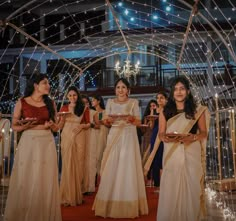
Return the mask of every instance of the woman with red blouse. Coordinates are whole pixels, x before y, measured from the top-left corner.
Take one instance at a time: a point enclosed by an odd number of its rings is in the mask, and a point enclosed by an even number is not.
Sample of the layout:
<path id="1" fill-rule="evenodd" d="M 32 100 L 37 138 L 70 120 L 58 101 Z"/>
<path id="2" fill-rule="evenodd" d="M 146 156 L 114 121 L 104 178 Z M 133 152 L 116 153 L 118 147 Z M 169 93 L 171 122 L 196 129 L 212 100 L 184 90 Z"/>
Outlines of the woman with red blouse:
<path id="1" fill-rule="evenodd" d="M 22 132 L 21 138 L 18 144 L 12 172 L 4 217 L 4 221 L 33 221 L 61 221 L 61 214 L 59 190 L 58 179 L 58 172 L 56 148 L 52 131 L 57 131 L 59 126 L 56 122 L 56 111 L 54 102 L 48 97 L 50 86 L 47 77 L 43 74 L 39 74 L 28 82 L 25 92 L 25 96 L 18 101 L 15 106 L 12 123 L 12 127 L 14 131 Z"/>

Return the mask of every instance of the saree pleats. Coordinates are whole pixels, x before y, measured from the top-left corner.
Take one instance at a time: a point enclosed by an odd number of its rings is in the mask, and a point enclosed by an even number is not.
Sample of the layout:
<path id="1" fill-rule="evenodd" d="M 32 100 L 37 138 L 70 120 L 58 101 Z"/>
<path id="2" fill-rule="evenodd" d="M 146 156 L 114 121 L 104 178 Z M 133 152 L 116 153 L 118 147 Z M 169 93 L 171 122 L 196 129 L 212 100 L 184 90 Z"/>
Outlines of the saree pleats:
<path id="1" fill-rule="evenodd" d="M 71 118 L 67 120 L 63 129 L 61 137 L 61 143 L 62 165 L 62 171 L 60 187 L 61 201 L 62 204 L 66 204 L 74 206 L 81 204 L 83 199 L 82 190 L 82 185 L 84 174 L 85 149 L 86 143 L 85 131 L 82 128 L 76 135 L 73 131 L 74 128 L 79 127 L 80 123 L 80 119 L 76 116 L 72 116 Z"/>
<path id="2" fill-rule="evenodd" d="M 104 154 L 106 162 L 102 171 L 101 181 L 97 195 L 94 203 L 95 215 L 104 217 L 123 218 L 134 218 L 148 213 L 148 208 L 147 204 L 143 173 L 141 163 L 141 159 L 138 141 L 136 133 L 136 128 L 133 126 L 126 126 L 121 131 L 122 131 L 116 143 L 112 147 L 112 149 L 106 149 Z M 116 128 L 111 128 L 108 137 L 107 148 L 116 135 L 121 132 L 118 127 Z M 106 160 L 107 151 L 109 151 L 109 155 Z"/>

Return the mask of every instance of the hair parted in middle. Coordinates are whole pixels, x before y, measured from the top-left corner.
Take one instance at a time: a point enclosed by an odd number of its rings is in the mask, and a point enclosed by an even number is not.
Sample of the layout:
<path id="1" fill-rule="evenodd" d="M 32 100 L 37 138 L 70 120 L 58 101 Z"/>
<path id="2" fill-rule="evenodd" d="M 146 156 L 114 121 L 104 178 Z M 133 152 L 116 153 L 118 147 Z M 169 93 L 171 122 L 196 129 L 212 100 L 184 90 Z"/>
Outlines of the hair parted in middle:
<path id="1" fill-rule="evenodd" d="M 115 83 L 115 88 L 120 81 L 126 85 L 128 89 L 130 89 L 130 85 L 129 81 L 125 78 L 121 77 L 123 78 L 118 78 Z"/>
<path id="2" fill-rule="evenodd" d="M 172 82 L 170 94 L 168 101 L 165 107 L 163 112 L 167 120 L 177 114 L 177 109 L 176 104 L 174 98 L 174 93 L 175 87 L 177 83 L 182 83 L 187 91 L 189 91 L 188 95 L 185 100 L 184 106 L 184 110 L 186 118 L 189 119 L 194 119 L 194 116 L 196 112 L 197 106 L 197 104 L 191 92 L 190 88 L 190 84 L 188 80 L 185 76 L 180 76 L 176 78 L 175 78 L 173 82 Z"/>
<path id="3" fill-rule="evenodd" d="M 78 88 L 75 86 L 70 86 L 67 91 L 67 95 L 70 91 L 74 91 L 77 95 L 78 99 L 77 99 L 75 107 L 74 112 L 77 116 L 81 116 L 84 110 L 84 106 L 85 107 L 80 94 Z"/>

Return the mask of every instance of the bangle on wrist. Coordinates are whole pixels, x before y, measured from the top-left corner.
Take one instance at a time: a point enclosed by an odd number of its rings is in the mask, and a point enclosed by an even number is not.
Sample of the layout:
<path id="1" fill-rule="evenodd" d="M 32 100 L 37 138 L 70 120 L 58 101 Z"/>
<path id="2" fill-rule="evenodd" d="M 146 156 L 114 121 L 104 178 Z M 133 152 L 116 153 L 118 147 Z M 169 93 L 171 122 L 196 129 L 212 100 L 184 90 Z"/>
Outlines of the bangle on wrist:
<path id="1" fill-rule="evenodd" d="M 194 135 L 193 138 L 194 141 L 198 140 L 197 139 L 197 135 Z"/>

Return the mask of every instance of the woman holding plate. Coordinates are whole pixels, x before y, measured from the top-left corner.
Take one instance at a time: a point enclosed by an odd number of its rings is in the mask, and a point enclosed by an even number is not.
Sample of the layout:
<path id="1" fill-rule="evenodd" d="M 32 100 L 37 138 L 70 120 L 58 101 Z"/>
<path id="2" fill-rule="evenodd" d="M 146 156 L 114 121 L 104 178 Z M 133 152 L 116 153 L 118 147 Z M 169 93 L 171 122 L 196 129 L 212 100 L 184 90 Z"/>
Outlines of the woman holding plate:
<path id="1" fill-rule="evenodd" d="M 86 109 L 77 88 L 75 86 L 71 86 L 68 90 L 67 95 L 68 100 L 69 98 L 69 104 L 65 105 L 61 108 L 60 113 L 66 114 L 62 132 L 61 137 L 62 168 L 61 181 L 60 185 L 61 203 L 65 206 L 75 206 L 81 204 L 83 199 L 82 189 L 82 184 L 84 176 L 85 159 L 86 141 L 86 136 L 85 131 L 90 127 L 90 123 L 88 119 L 89 114 L 85 111 L 89 109 Z"/>
<path id="2" fill-rule="evenodd" d="M 164 147 L 163 142 L 160 142 L 158 149 L 155 155 L 147 177 L 150 179 L 151 178 L 153 179 L 154 185 L 158 189 L 155 191 L 159 191 L 160 181 L 162 167 L 162 163 L 163 153 Z M 161 91 L 159 92 L 158 92 L 156 96 L 158 107 L 157 107 L 155 112 L 156 112 L 154 116 L 158 117 L 157 118 L 153 118 L 153 125 L 151 137 L 150 142 L 150 153 L 151 153 L 154 147 L 157 135 L 158 134 L 159 122 L 158 116 L 165 106 L 167 102 L 167 95 L 165 92 Z"/>
<path id="3" fill-rule="evenodd" d="M 101 181 L 95 200 L 93 207 L 96 216 L 119 218 L 134 218 L 140 215 L 148 214 L 148 210 L 142 166 L 138 140 L 136 129 L 136 126 L 141 124 L 138 102 L 136 99 L 132 99 L 128 97 L 130 90 L 129 82 L 123 78 L 119 78 L 115 84 L 115 88 L 116 98 L 108 100 L 104 119 L 104 123 L 107 125 L 112 125 L 107 139 L 107 145 L 103 156 L 100 174 L 101 174 Z"/>
<path id="4" fill-rule="evenodd" d="M 153 126 L 153 120 L 147 117 L 151 115 L 153 115 L 157 107 L 157 101 L 153 99 L 151 99 L 148 103 L 145 109 L 142 121 L 142 125 L 146 125 L 146 127 L 141 127 L 141 130 L 143 134 L 143 137 L 141 145 L 141 154 L 143 163 L 147 162 L 146 161 L 147 156 L 149 155 L 150 147 L 150 142 Z"/>
<path id="5" fill-rule="evenodd" d="M 4 217 L 4 221 L 13 221 L 17 220 L 22 221 L 30 221 L 34 220 L 41 221 L 61 221 L 61 215 L 60 200 L 58 180 L 58 172 L 56 148 L 52 131 L 56 131 L 60 128 L 56 121 L 56 110 L 54 102 L 48 97 L 50 86 L 46 75 L 44 74 L 34 75 L 34 78 L 28 81 L 25 92 L 25 96 L 18 101 L 15 106 L 12 122 L 13 131 L 22 132 L 20 140 L 18 144 L 12 172 Z"/>
<path id="6" fill-rule="evenodd" d="M 95 123 L 94 128 L 98 129 L 98 133 L 96 138 L 95 139 L 97 143 L 96 144 L 96 162 L 97 174 L 100 174 L 100 170 L 103 153 L 105 149 L 109 130 L 109 127 L 105 126 L 102 120 L 105 113 L 105 106 L 103 98 L 99 95 L 97 94 L 92 97 L 92 105 L 96 110 L 96 112 L 94 116 L 94 121 Z"/>
<path id="7" fill-rule="evenodd" d="M 199 220 L 204 213 L 204 163 L 206 140 L 208 132 L 209 118 L 209 114 L 207 108 L 201 105 L 197 105 L 191 93 L 189 81 L 184 77 L 177 77 L 173 83 L 171 89 L 170 98 L 164 109 L 160 114 L 159 119 L 159 137 L 164 143 L 163 167 L 163 171 L 161 180 L 160 191 L 158 206 L 157 221 L 182 221 Z"/>

